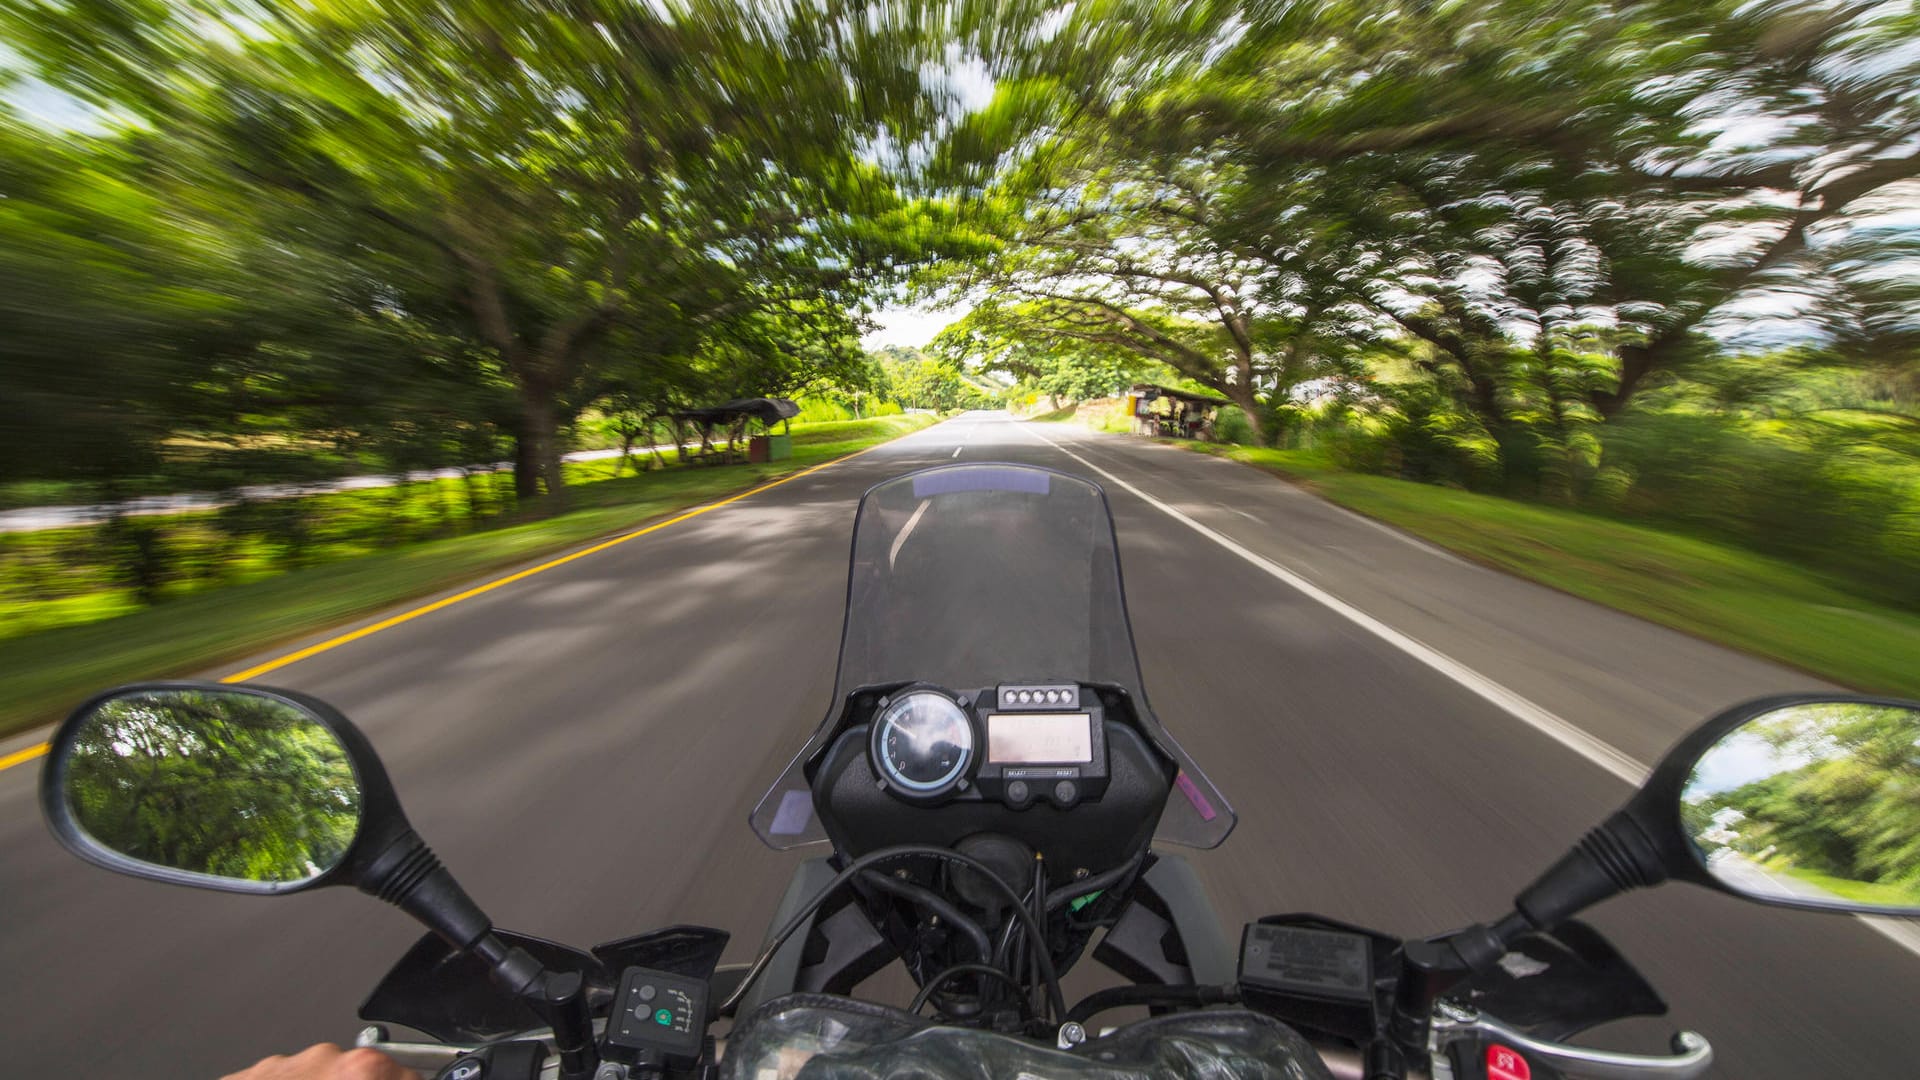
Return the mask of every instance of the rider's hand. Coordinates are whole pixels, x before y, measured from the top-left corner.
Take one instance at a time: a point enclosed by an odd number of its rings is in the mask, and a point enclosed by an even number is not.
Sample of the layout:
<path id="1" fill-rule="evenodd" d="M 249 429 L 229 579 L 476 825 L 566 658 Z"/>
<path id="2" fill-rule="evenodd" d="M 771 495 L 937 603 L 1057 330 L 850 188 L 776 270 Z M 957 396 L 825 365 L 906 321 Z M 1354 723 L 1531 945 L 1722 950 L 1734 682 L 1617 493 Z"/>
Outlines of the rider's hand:
<path id="1" fill-rule="evenodd" d="M 250 1068 L 227 1076 L 222 1080 L 418 1080 L 418 1074 L 401 1066 L 385 1055 L 371 1049 L 362 1048 L 343 1052 L 339 1047 L 329 1043 L 321 1043 L 291 1057 L 277 1055 L 263 1059 Z"/>

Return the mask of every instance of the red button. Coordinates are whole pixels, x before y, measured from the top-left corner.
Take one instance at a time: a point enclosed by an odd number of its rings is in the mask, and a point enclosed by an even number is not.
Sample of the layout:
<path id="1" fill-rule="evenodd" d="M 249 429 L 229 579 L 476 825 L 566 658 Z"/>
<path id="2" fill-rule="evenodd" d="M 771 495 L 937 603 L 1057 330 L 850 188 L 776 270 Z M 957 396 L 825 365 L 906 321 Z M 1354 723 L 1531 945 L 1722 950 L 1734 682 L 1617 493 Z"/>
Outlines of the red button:
<path id="1" fill-rule="evenodd" d="M 1525 1060 L 1518 1052 L 1497 1044 L 1492 1044 L 1487 1047 L 1486 1060 L 1488 1080 L 1530 1080 L 1530 1068 Z"/>

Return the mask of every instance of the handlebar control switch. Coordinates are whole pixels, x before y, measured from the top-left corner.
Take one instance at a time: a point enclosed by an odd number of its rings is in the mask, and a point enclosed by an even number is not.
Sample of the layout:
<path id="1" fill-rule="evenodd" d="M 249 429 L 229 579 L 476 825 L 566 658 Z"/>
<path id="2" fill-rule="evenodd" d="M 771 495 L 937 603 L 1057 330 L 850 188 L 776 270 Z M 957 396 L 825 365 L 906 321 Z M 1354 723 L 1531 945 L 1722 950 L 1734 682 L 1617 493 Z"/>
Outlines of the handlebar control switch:
<path id="1" fill-rule="evenodd" d="M 624 970 L 605 1031 L 603 1056 L 608 1060 L 645 1068 L 687 1069 L 696 1065 L 701 1058 L 708 1021 L 708 983 L 704 980 L 647 968 L 629 967 Z"/>
<path id="2" fill-rule="evenodd" d="M 1244 1001 L 1251 1007 L 1289 1023 L 1302 1024 L 1364 1042 L 1376 1032 L 1375 982 L 1373 940 L 1366 934 L 1316 927 L 1261 922 L 1247 924 L 1242 936 L 1238 983 Z"/>

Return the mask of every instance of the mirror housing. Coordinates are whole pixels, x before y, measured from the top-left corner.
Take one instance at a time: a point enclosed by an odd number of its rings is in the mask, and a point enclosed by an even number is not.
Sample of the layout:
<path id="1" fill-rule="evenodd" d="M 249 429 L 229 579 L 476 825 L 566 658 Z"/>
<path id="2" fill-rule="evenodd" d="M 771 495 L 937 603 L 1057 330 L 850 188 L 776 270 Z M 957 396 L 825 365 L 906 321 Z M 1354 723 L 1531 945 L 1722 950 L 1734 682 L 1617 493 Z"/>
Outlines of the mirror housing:
<path id="1" fill-rule="evenodd" d="M 402 908 L 460 950 L 470 949 L 490 932 L 492 925 L 410 826 L 377 753 L 362 733 L 334 708 L 319 699 L 295 691 L 263 687 L 184 681 L 131 684 L 96 695 L 80 706 L 53 734 L 41 778 L 41 806 L 50 830 L 61 845 L 85 861 L 122 874 L 200 888 L 269 895 L 347 884 Z M 216 876 L 143 861 L 115 850 L 88 833 L 75 816 L 69 798 L 69 770 L 75 746 L 102 708 L 113 702 L 137 696 L 184 692 L 213 696 L 244 696 L 267 700 L 296 711 L 331 734 L 345 753 L 359 787 L 361 820 L 354 836 L 337 863 L 315 876 L 295 881 L 262 881 Z"/>
<path id="2" fill-rule="evenodd" d="M 1526 925 L 1513 930 L 1548 929 L 1593 904 L 1629 890 L 1680 880 L 1771 905 L 1824 911 L 1920 914 L 1920 906 L 1905 910 L 1781 893 L 1762 895 L 1735 888 L 1712 872 L 1682 818 L 1682 797 L 1697 764 L 1729 736 L 1757 719 L 1801 706 L 1851 705 L 1920 712 L 1920 703 L 1857 695 L 1807 693 L 1770 696 L 1738 705 L 1715 716 L 1673 746 L 1627 803 L 1586 836 L 1549 870 L 1519 894 L 1514 906 Z"/>

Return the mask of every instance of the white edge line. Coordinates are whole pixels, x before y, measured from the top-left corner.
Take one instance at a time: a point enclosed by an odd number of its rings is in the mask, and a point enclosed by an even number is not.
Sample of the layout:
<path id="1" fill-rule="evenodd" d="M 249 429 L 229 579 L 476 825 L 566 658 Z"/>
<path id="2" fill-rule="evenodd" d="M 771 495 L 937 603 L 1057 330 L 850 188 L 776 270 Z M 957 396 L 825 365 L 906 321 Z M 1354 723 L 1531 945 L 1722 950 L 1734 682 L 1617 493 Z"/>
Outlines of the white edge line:
<path id="1" fill-rule="evenodd" d="M 1650 772 L 1650 767 L 1533 702 L 1331 594 L 1284 567 L 1230 539 L 1098 465 L 1023 425 L 1024 429 L 1045 444 L 1066 455 L 1251 564 L 1331 610 L 1575 752 L 1622 781 L 1638 787 Z M 1920 928 L 1913 921 L 1856 914 L 1858 921 L 1915 955 L 1920 955 Z"/>

